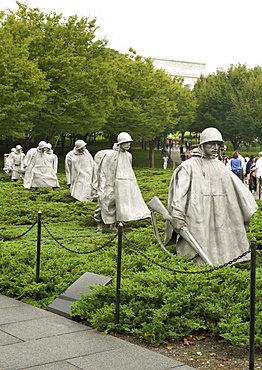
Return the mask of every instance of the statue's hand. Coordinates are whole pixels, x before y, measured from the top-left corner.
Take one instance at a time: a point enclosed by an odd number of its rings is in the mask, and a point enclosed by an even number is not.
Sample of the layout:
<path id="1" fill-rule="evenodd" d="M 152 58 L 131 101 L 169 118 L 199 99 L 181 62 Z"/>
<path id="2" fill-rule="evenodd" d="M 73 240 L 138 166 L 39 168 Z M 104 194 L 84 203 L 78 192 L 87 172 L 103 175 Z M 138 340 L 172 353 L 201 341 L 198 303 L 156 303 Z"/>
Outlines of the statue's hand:
<path id="1" fill-rule="evenodd" d="M 182 229 L 182 228 L 187 226 L 185 220 L 177 218 L 172 218 L 172 219 L 171 223 L 173 228 L 178 231 Z"/>
<path id="2" fill-rule="evenodd" d="M 96 189 L 92 189 L 91 194 L 92 197 L 97 197 L 97 190 Z"/>

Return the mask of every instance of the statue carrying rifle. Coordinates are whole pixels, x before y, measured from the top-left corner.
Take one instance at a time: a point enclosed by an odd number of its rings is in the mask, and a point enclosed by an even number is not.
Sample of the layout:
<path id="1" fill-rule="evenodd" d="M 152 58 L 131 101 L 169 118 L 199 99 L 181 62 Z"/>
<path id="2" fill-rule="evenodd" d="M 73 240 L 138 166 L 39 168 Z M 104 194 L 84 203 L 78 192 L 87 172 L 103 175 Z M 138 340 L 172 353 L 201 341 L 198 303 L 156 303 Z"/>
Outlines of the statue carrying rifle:
<path id="1" fill-rule="evenodd" d="M 188 242 L 199 256 L 203 259 L 203 261 L 213 266 L 213 264 L 197 242 L 191 234 L 186 226 L 182 226 L 181 229 L 178 230 L 174 227 L 175 232 L 188 241 Z M 170 222 L 173 226 L 172 220 L 172 217 L 168 212 L 167 210 L 157 196 L 154 196 L 148 204 L 153 210 L 161 214 L 165 220 Z"/>
<path id="2" fill-rule="evenodd" d="M 223 141 L 221 133 L 215 128 L 211 127 L 206 129 L 201 133 L 199 146 L 191 151 L 192 157 L 179 165 L 175 170 L 169 185 L 168 204 L 168 211 L 162 207 L 156 199 L 150 202 L 150 206 L 163 214 L 166 220 L 165 247 L 176 243 L 176 251 L 179 256 L 185 255 L 192 259 L 199 265 L 206 263 L 214 266 L 227 263 L 244 254 L 249 250 L 249 244 L 246 233 L 251 218 L 258 207 L 252 194 L 239 178 L 222 163 L 218 158 L 220 148 Z M 250 260 L 250 254 L 246 254 L 237 261 L 244 262 Z"/>

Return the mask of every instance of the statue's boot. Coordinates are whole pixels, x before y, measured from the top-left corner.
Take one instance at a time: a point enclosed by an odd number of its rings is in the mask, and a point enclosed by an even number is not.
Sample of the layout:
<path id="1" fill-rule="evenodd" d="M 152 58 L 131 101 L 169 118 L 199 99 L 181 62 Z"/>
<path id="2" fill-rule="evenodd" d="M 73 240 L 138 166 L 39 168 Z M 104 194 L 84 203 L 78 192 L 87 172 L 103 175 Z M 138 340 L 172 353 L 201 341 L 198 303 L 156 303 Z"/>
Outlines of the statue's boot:
<path id="1" fill-rule="evenodd" d="M 99 222 L 98 224 L 97 222 L 97 230 L 95 230 L 99 233 L 102 233 L 103 228 L 102 223 L 103 222 Z"/>
<path id="2" fill-rule="evenodd" d="M 118 231 L 117 226 L 116 228 L 116 223 L 114 223 L 110 225 L 110 230 L 113 231 Z"/>

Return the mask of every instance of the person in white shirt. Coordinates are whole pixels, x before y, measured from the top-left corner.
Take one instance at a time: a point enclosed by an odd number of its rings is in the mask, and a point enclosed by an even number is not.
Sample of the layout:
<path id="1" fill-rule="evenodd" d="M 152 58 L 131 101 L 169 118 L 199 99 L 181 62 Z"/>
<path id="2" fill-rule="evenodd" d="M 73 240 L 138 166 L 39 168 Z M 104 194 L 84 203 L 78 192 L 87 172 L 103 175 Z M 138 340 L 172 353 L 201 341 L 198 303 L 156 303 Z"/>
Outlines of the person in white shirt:
<path id="1" fill-rule="evenodd" d="M 262 177 L 262 151 L 260 152 L 259 153 L 259 157 L 257 161 L 256 160 L 256 165 L 255 169 L 256 177 L 258 178 Z"/>
<path id="2" fill-rule="evenodd" d="M 163 169 L 167 169 L 168 162 L 169 158 L 168 155 L 166 155 L 162 158 L 163 162 Z"/>

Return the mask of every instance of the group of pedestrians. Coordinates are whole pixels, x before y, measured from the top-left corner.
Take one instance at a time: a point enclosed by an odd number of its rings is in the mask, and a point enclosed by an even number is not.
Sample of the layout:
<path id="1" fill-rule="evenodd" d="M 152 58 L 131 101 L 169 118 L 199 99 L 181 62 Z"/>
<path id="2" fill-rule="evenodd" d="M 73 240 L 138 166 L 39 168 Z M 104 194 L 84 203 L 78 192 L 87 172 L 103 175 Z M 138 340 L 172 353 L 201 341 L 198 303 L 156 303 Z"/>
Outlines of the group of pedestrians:
<path id="1" fill-rule="evenodd" d="M 257 188 L 259 184 L 258 179 L 262 177 L 262 152 L 260 152 L 256 158 L 254 155 L 249 156 L 247 153 L 244 158 L 238 151 L 233 151 L 231 158 L 224 153 L 218 158 L 237 176 L 244 182 L 248 185 L 251 192 L 257 193 Z"/>
<path id="2" fill-rule="evenodd" d="M 132 166 L 132 155 L 128 151 L 133 140 L 128 133 L 123 132 L 118 135 L 117 140 L 112 149 L 98 151 L 94 157 L 90 154 L 86 147 L 87 143 L 80 139 L 76 140 L 73 150 L 69 151 L 65 158 L 65 168 L 67 185 L 70 189 L 71 196 L 82 202 L 88 202 L 98 197 L 98 204 L 96 208 L 94 218 L 98 225 L 97 231 L 102 232 L 102 224 L 108 224 L 114 231 L 116 222 L 122 222 L 138 220 L 151 217 L 151 214 L 142 197 Z M 22 147 L 18 145 L 15 152 L 5 155 L 5 162 L 4 169 L 7 174 L 10 175 L 12 180 L 23 180 L 23 186 L 30 191 L 35 191 L 39 188 L 52 188 L 57 191 L 59 187 L 57 176 L 58 157 L 53 152 L 51 144 L 44 141 L 40 141 L 37 147 L 29 150 L 26 154 L 22 153 Z M 19 174 L 19 177 L 12 175 L 16 170 Z"/>

